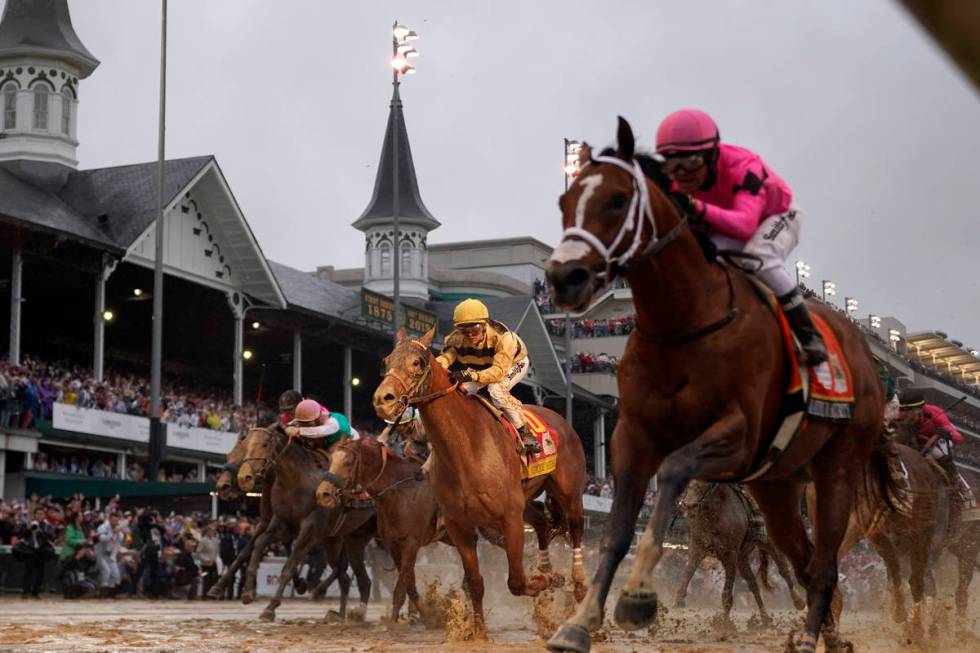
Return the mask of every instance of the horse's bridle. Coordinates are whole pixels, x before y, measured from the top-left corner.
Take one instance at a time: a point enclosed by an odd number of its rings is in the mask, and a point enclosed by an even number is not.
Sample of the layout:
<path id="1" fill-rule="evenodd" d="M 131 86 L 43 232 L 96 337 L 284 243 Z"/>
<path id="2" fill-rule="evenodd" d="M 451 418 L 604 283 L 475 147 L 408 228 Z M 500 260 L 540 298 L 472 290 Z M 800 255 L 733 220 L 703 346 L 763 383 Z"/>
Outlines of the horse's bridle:
<path id="1" fill-rule="evenodd" d="M 333 472 L 324 472 L 321 478 L 337 487 L 341 495 L 350 498 L 364 490 L 375 499 L 383 496 L 393 489 L 407 482 L 417 480 L 414 473 L 387 486 L 379 491 L 373 491 L 372 486 L 380 480 L 386 469 L 390 453 L 389 448 L 381 443 L 377 443 L 381 450 L 382 460 L 381 468 L 377 475 L 369 482 L 365 484 L 360 484 L 353 488 L 347 488 L 349 482 Z M 351 440 L 340 445 L 350 455 L 354 457 L 353 469 L 350 475 L 350 480 L 355 480 L 360 476 L 361 460 L 361 453 L 358 448 L 363 446 L 360 440 Z"/>
<path id="2" fill-rule="evenodd" d="M 595 275 L 602 284 L 597 291 L 609 285 L 615 277 L 625 275 L 631 267 L 652 258 L 678 237 L 682 229 L 688 224 L 686 215 L 682 213 L 680 221 L 665 234 L 662 238 L 658 238 L 656 223 L 650 200 L 647 178 L 638 162 L 634 158 L 629 162 L 610 156 L 598 156 L 591 158 L 590 163 L 604 163 L 616 166 L 627 172 L 632 177 L 634 189 L 626 217 L 612 243 L 608 246 L 592 232 L 577 225 L 569 227 L 564 231 L 559 245 L 569 238 L 579 238 L 602 256 L 606 265 L 605 269 Z M 645 223 L 650 223 L 651 235 L 647 245 L 637 256 L 637 251 L 641 242 Z M 634 231 L 632 242 L 623 254 L 615 256 L 615 252 L 630 232 Z"/>
<path id="3" fill-rule="evenodd" d="M 393 425 L 397 423 L 409 406 L 427 403 L 453 392 L 457 390 L 460 385 L 458 381 L 442 390 L 421 395 L 417 394 L 427 387 L 431 387 L 431 377 L 432 373 L 429 347 L 416 340 L 409 340 L 409 344 L 419 348 L 422 354 L 422 370 L 412 375 L 410 379 L 401 378 L 405 375 L 400 369 L 391 368 L 387 370 L 383 376 L 383 380 L 390 378 L 399 384 L 403 391 L 397 400 L 400 407 L 399 412 L 392 419 Z"/>
<path id="4" fill-rule="evenodd" d="M 275 468 L 283 454 L 292 442 L 292 438 L 287 437 L 287 442 L 270 460 L 269 456 L 256 456 L 243 458 L 236 469 L 236 474 L 238 468 L 247 463 L 252 467 L 256 480 L 263 479 L 267 472 Z M 273 438 L 280 434 L 277 430 L 267 427 L 260 427 L 256 426 L 249 429 L 246 438 L 253 431 L 261 431 Z M 255 468 L 257 467 L 250 462 L 260 460 L 264 462 L 261 468 Z"/>

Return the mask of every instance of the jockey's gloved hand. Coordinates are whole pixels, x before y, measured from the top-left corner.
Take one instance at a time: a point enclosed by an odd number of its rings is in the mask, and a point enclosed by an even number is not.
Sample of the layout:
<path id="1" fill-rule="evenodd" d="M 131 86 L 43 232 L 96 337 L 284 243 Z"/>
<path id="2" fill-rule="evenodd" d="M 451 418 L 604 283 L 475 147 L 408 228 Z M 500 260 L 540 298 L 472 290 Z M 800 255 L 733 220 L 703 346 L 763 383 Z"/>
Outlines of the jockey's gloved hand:
<path id="1" fill-rule="evenodd" d="M 460 382 L 477 381 L 477 372 L 468 368 L 463 370 L 456 370 L 451 373 L 451 379 L 455 382 Z"/>
<path id="2" fill-rule="evenodd" d="M 698 222 L 702 221 L 705 211 L 703 203 L 693 197 L 692 195 L 678 191 L 671 191 L 670 195 L 674 200 L 682 214 L 686 216 L 691 222 Z"/>

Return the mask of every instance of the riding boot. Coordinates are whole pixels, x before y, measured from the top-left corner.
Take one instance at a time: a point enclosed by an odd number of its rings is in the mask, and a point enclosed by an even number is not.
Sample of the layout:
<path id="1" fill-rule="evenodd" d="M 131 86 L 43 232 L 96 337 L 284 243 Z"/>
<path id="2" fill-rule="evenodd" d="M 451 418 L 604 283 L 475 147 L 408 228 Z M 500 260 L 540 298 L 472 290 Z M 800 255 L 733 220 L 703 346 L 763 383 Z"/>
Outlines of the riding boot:
<path id="1" fill-rule="evenodd" d="M 802 348 L 801 363 L 812 366 L 820 364 L 828 359 L 828 354 L 824 343 L 812 320 L 807 307 L 798 288 L 778 298 L 793 332 L 799 341 Z"/>
<path id="2" fill-rule="evenodd" d="M 524 424 L 517 429 L 519 434 L 521 437 L 524 447 L 526 453 L 534 455 L 540 454 L 542 450 L 536 436 L 531 432 L 527 424 Z"/>

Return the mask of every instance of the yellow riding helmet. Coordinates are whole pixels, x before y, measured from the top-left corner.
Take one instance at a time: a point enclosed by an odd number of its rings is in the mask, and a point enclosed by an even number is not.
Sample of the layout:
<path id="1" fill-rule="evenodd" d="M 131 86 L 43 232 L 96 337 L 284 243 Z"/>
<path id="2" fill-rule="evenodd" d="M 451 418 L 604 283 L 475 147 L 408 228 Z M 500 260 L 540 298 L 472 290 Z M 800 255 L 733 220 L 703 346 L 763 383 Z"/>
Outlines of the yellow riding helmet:
<path id="1" fill-rule="evenodd" d="M 454 326 L 459 326 L 463 324 L 486 322 L 489 318 L 489 313 L 485 304 L 479 300 L 473 299 L 466 299 L 458 304 L 454 311 L 453 318 Z"/>

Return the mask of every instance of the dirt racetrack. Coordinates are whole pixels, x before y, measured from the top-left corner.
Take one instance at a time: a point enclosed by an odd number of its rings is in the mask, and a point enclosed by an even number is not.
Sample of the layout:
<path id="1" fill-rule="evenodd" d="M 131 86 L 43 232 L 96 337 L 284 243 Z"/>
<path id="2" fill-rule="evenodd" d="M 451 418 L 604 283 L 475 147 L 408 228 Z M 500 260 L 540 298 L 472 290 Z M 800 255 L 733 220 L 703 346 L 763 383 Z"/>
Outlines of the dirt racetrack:
<path id="1" fill-rule="evenodd" d="M 545 650 L 531 618 L 532 602 L 528 599 L 515 599 L 506 613 L 498 606 L 489 613 L 491 643 L 447 642 L 445 629 L 427 630 L 421 625 L 379 624 L 382 604 L 372 604 L 367 623 L 342 625 L 324 623 L 321 619 L 334 602 L 314 603 L 305 599 L 288 600 L 279 610 L 279 621 L 265 624 L 257 619 L 263 603 L 246 606 L 230 602 L 119 600 L 93 600 L 67 601 L 55 598 L 30 600 L 8 597 L 0 599 L 0 652 L 123 652 L 182 653 L 196 651 L 247 653 L 335 653 L 398 651 L 454 652 L 461 651 L 527 652 Z M 782 651 L 788 630 L 798 618 L 794 612 L 777 611 L 775 628 L 750 630 L 747 610 L 735 613 L 736 632 L 723 633 L 711 623 L 716 611 L 705 609 L 670 610 L 656 635 L 643 631 L 631 635 L 615 628 L 606 628 L 592 649 L 598 653 L 629 653 L 634 651 L 739 652 Z M 848 617 L 843 630 L 859 652 L 880 653 L 906 651 L 980 652 L 976 614 L 967 624 L 945 624 L 945 635 L 921 648 L 908 645 L 901 627 L 881 620 L 877 613 L 864 613 Z"/>

